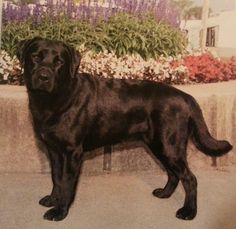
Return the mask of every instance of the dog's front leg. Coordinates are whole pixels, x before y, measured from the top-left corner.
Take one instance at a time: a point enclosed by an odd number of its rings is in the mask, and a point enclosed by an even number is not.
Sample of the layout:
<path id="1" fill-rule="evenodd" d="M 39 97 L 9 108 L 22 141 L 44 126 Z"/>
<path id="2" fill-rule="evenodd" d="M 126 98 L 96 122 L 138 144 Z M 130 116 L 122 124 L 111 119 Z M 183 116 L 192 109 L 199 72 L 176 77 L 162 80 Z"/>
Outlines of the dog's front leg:
<path id="1" fill-rule="evenodd" d="M 40 200 L 40 204 L 50 207 L 53 206 L 55 207 L 51 209 L 44 214 L 44 218 L 48 220 L 52 220 L 57 221 L 64 219 L 67 215 L 70 207 L 74 199 L 81 165 L 82 159 L 82 151 L 80 148 L 79 150 L 67 152 L 62 154 L 58 154 L 50 151 L 50 158 L 52 170 L 52 174 L 53 188 L 51 195 L 47 196 Z"/>
<path id="2" fill-rule="evenodd" d="M 49 149 L 48 150 L 48 154 L 50 163 L 51 171 L 51 175 L 53 184 L 53 188 L 51 194 L 49 195 L 47 195 L 41 199 L 40 198 L 39 204 L 46 207 L 52 207 L 57 205 L 61 191 L 60 184 L 61 183 L 60 181 L 63 175 L 63 163 L 64 159 L 62 154 L 55 150 Z"/>

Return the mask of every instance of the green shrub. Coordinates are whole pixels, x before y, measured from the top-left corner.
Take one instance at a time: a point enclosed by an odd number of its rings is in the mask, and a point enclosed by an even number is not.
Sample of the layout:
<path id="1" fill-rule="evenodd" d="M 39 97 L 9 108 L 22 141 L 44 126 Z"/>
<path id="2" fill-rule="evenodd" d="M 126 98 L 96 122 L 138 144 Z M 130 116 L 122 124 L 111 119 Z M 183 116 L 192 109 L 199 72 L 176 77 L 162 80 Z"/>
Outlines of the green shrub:
<path id="1" fill-rule="evenodd" d="M 2 49 L 6 51 L 12 56 L 15 55 L 16 51 L 17 43 L 22 40 L 32 38 L 36 36 L 40 36 L 44 38 L 54 39 L 57 40 L 61 40 L 78 48 L 81 44 L 85 43 L 88 36 L 91 32 L 92 28 L 89 23 L 83 22 L 77 22 L 63 18 L 58 19 L 60 20 L 53 21 L 49 18 L 45 18 L 39 25 L 35 26 L 33 22 L 30 20 L 21 23 L 11 22 L 5 25 L 4 26 L 2 32 Z"/>
<path id="2" fill-rule="evenodd" d="M 20 23 L 12 22 L 4 25 L 2 33 L 2 48 L 12 56 L 16 53 L 16 44 L 21 40 L 28 39 L 37 36 L 64 41 L 77 48 L 81 45 L 83 45 L 88 49 L 98 52 L 106 50 L 113 52 L 119 57 L 128 54 L 140 54 L 145 59 L 151 58 L 156 58 L 162 55 L 167 56 L 177 56 L 185 51 L 186 41 L 183 35 L 179 30 L 168 25 L 163 22 L 158 22 L 151 17 L 139 18 L 126 14 L 121 14 L 113 17 L 106 21 L 99 22 L 96 26 L 92 26 L 90 23 L 81 21 L 74 21 L 64 17 L 62 17 L 56 21 L 46 17 L 39 25 L 35 26 L 33 22 L 30 20 Z"/>
<path id="3" fill-rule="evenodd" d="M 138 53 L 140 55 L 145 59 L 156 58 L 162 55 L 167 56 L 176 56 L 184 52 L 186 45 L 186 41 L 182 33 L 176 28 L 174 28 L 167 24 L 162 22 L 158 22 L 150 16 L 139 18 L 130 15 L 124 14 L 120 14 L 115 17 L 111 18 L 108 22 L 101 22 L 96 28 L 96 34 L 99 34 L 99 44 L 103 45 L 102 47 L 96 46 L 91 48 L 96 50 L 101 51 L 105 49 L 109 51 L 114 51 L 117 56 L 122 56 L 128 54 L 134 54 Z"/>

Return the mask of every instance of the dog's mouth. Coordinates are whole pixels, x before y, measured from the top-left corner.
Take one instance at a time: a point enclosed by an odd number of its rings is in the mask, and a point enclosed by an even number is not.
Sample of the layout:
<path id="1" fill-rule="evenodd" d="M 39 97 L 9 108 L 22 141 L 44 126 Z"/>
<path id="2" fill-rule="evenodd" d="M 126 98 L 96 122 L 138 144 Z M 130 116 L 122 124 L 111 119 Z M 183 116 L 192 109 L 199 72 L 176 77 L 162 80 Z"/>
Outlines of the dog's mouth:
<path id="1" fill-rule="evenodd" d="M 54 85 L 54 81 L 55 77 L 53 73 L 50 69 L 49 69 L 44 68 L 37 70 L 33 72 L 32 77 L 32 89 L 35 90 L 40 90 L 50 92 L 53 90 Z"/>

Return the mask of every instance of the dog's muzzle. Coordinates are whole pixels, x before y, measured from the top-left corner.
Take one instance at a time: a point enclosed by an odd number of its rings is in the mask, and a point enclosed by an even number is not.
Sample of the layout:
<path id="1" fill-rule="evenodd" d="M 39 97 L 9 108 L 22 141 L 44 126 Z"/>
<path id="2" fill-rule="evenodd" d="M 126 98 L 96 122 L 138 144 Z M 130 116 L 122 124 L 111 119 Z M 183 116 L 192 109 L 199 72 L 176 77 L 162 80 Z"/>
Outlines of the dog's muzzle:
<path id="1" fill-rule="evenodd" d="M 43 82 L 47 83 L 49 81 L 50 77 L 50 75 L 48 71 L 44 70 L 43 70 L 39 72 L 38 76 L 40 81 Z"/>
<path id="2" fill-rule="evenodd" d="M 32 78 L 32 87 L 33 89 L 37 89 L 46 91 L 51 92 L 53 89 L 55 76 L 53 72 L 50 68 L 42 67 L 34 72 Z"/>

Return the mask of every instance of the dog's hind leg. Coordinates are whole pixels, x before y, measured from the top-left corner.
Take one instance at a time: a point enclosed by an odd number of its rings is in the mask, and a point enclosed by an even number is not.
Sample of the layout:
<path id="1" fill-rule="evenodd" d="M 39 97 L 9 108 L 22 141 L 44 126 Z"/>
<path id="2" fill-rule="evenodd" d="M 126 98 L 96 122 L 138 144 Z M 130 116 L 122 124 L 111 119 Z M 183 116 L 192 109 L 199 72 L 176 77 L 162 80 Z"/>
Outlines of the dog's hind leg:
<path id="1" fill-rule="evenodd" d="M 179 180 L 180 180 L 184 188 L 185 192 L 185 197 L 184 206 L 176 212 L 176 217 L 187 220 L 193 219 L 196 215 L 197 211 L 197 182 L 196 178 L 193 174 L 188 167 L 187 162 L 184 158 L 180 157 L 170 157 L 166 155 L 165 155 L 160 156 L 162 157 L 158 156 L 157 157 L 162 163 L 167 171 L 168 176 L 168 180 L 167 183 L 163 189 L 156 189 L 153 191 L 153 195 L 158 197 L 161 198 L 167 198 L 171 196 L 175 190 L 178 184 Z"/>
<path id="2" fill-rule="evenodd" d="M 164 189 L 157 189 L 153 191 L 154 195 L 161 198 L 169 197 L 174 191 L 178 184 L 179 179 L 184 187 L 185 193 L 185 197 L 184 206 L 176 212 L 176 217 L 187 220 L 193 219 L 196 215 L 197 211 L 197 179 L 189 169 L 186 157 L 186 152 L 188 137 L 188 129 L 184 122 L 177 122 L 175 127 L 174 124 L 167 129 L 162 130 L 161 136 L 159 136 L 159 144 L 156 145 L 157 141 L 152 141 L 154 142 L 150 147 L 154 154 L 163 164 L 167 171 L 168 177 L 168 181 Z"/>
<path id="3" fill-rule="evenodd" d="M 167 158 L 164 157 L 166 156 L 162 153 L 161 148 L 162 147 L 150 147 L 151 150 L 154 155 L 161 163 L 164 167 L 166 171 L 168 176 L 168 180 L 164 188 L 158 188 L 153 191 L 153 195 L 159 198 L 169 198 L 174 192 L 179 182 L 179 180 L 178 176 L 174 173 L 172 171 L 170 167 L 170 165 Z M 158 151 L 160 152 L 157 152 Z"/>
<path id="4" fill-rule="evenodd" d="M 196 216 L 197 212 L 197 180 L 193 173 L 190 170 L 187 165 L 186 161 L 185 161 L 181 159 L 176 163 L 178 164 L 174 163 L 173 167 L 176 173 L 179 177 L 183 185 L 185 192 L 185 197 L 184 206 L 177 211 L 176 213 L 176 217 L 182 219 L 186 220 L 190 220 L 194 218 Z"/>
<path id="5" fill-rule="evenodd" d="M 171 170 L 168 159 L 163 152 L 163 146 L 161 142 L 156 138 L 150 146 L 149 144 L 149 148 L 154 156 L 159 160 L 164 167 L 166 171 L 168 176 L 168 180 L 164 188 L 158 188 L 154 190 L 153 190 L 152 194 L 157 197 L 160 198 L 169 198 L 174 192 L 179 182 L 179 179 L 177 175 Z"/>
<path id="6" fill-rule="evenodd" d="M 57 161 L 51 162 L 52 172 L 53 187 L 52 194 L 43 198 L 41 202 L 45 201 L 45 202 L 50 204 L 53 208 L 47 211 L 44 215 L 44 219 L 50 220 L 57 221 L 64 219 L 67 215 L 70 207 L 74 199 L 79 176 L 82 159 L 82 152 L 67 152 L 62 155 L 54 156 L 58 154 L 54 154 L 53 159 L 58 159 Z"/>

